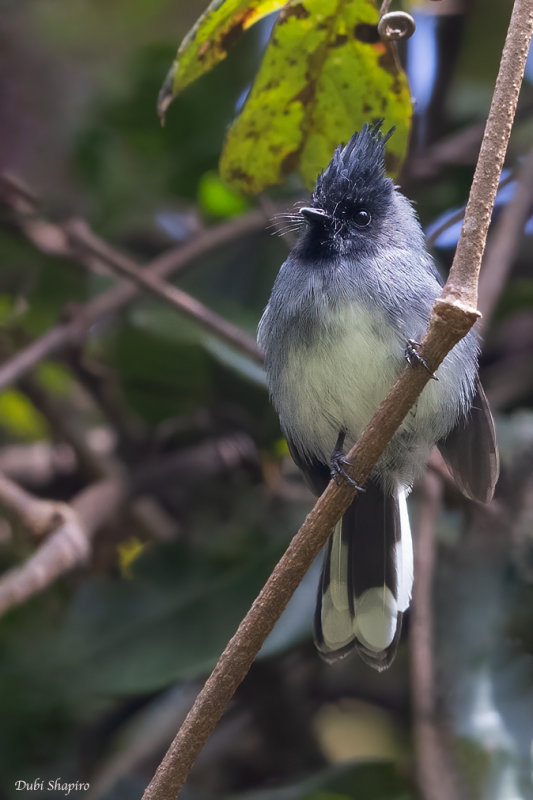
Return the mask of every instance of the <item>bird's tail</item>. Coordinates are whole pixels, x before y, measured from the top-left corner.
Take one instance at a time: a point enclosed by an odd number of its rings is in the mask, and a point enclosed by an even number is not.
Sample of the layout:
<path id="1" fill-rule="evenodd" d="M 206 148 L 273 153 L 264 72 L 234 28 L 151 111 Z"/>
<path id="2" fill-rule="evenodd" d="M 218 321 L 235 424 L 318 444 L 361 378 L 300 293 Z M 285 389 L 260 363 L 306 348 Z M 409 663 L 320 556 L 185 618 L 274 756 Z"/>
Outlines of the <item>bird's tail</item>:
<path id="1" fill-rule="evenodd" d="M 400 636 L 402 617 L 410 602 L 413 579 L 413 559 L 412 542 L 406 502 L 406 488 L 400 487 L 392 494 L 386 493 L 377 483 L 370 481 L 366 486 L 366 491 L 359 493 L 341 521 L 337 525 L 327 546 L 319 588 L 315 620 L 315 642 L 320 653 L 328 661 L 338 660 L 355 647 L 363 660 L 376 669 L 383 670 L 392 664 Z"/>

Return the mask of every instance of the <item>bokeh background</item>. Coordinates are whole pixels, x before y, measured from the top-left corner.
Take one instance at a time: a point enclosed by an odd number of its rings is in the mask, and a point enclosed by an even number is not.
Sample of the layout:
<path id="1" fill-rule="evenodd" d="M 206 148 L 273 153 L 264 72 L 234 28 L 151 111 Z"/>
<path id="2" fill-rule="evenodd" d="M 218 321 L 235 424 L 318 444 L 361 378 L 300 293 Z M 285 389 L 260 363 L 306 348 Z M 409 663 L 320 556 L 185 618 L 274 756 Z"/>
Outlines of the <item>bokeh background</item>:
<path id="1" fill-rule="evenodd" d="M 87 561 L 0 617 L 0 798 L 17 798 L 16 780 L 88 781 L 93 800 L 139 798 L 198 689 L 313 501 L 287 454 L 259 367 L 157 299 L 145 295 L 91 326 L 87 336 L 63 349 L 0 392 L 0 470 L 36 496 L 70 502 L 96 481 L 130 480 L 133 491 L 98 526 Z M 517 231 L 492 232 L 486 259 L 504 242 L 508 270 L 486 322 L 481 374 L 497 420 L 502 462 L 502 478 L 491 508 L 481 509 L 461 498 L 436 461 L 425 482 L 412 493 L 411 509 L 420 537 L 419 564 L 428 586 L 422 623 L 433 637 L 432 719 L 420 719 L 421 673 L 409 614 L 397 659 L 389 671 L 379 675 L 354 658 L 329 667 L 320 661 L 311 642 L 311 624 L 319 564 L 310 571 L 202 754 L 182 795 L 184 799 L 407 800 L 424 791 L 423 771 L 453 773 L 455 797 L 513 800 L 532 797 L 533 693 L 533 219 L 527 209 Z M 252 336 L 289 243 L 268 222 L 274 211 L 308 196 L 296 176 L 258 200 L 235 196 L 218 178 L 217 165 L 224 135 L 248 89 L 273 22 L 269 18 L 245 34 L 228 59 L 174 101 L 163 129 L 155 112 L 156 95 L 182 37 L 205 8 L 202 0 L 161 0 L 2 0 L 0 20 L 0 168 L 21 180 L 39 198 L 30 215 L 39 225 L 27 228 L 11 187 L 0 191 L 0 354 L 4 362 L 60 321 L 82 315 L 85 303 L 117 282 L 117 277 L 96 258 L 89 264 L 57 255 L 57 233 L 68 219 L 81 218 L 109 244 L 143 264 L 221 224 L 229 227 L 227 242 L 186 263 L 175 283 Z M 402 53 L 416 102 L 411 151 L 399 181 L 416 205 L 444 274 L 451 261 L 461 222 L 441 226 L 465 204 L 510 13 L 508 0 L 446 0 L 411 6 L 418 30 Z M 497 223 L 512 202 L 533 142 L 533 63 L 530 59 L 495 215 Z M 6 513 L 0 524 L 0 569 L 6 574 L 33 554 L 40 543 Z M 246 232 L 235 226 L 249 218 Z"/>

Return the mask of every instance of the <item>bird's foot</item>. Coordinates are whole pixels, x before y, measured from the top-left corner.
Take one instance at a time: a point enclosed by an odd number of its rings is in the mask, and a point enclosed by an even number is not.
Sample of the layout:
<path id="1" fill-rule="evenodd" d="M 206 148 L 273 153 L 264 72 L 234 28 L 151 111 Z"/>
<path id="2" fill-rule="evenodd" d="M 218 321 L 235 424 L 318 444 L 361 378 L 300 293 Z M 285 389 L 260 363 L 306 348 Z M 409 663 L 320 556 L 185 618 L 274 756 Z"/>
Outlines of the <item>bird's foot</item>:
<path id="1" fill-rule="evenodd" d="M 432 379 L 438 381 L 438 377 L 432 371 L 423 357 L 418 351 L 418 349 L 422 344 L 411 339 L 409 339 L 406 346 L 405 355 L 406 360 L 410 366 L 414 368 L 418 364 L 422 365 L 430 375 Z"/>
<path id="2" fill-rule="evenodd" d="M 330 474 L 337 484 L 344 480 L 350 484 L 355 490 L 365 492 L 364 488 L 358 485 L 348 473 L 346 467 L 350 465 L 343 451 L 339 449 L 335 449 L 331 455 L 330 464 Z"/>

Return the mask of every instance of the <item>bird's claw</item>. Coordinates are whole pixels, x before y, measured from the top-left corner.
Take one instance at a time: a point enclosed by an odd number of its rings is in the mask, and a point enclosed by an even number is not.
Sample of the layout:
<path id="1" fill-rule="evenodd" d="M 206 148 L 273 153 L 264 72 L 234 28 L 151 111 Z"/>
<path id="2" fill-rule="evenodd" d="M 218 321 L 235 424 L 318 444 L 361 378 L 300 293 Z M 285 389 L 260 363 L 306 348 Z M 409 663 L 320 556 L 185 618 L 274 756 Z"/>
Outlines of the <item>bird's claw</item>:
<path id="1" fill-rule="evenodd" d="M 438 381 L 438 378 L 428 365 L 426 361 L 418 351 L 418 349 L 421 345 L 419 342 L 409 339 L 406 346 L 405 355 L 406 360 L 410 366 L 414 368 L 418 364 L 422 365 L 430 375 L 432 379 Z"/>
<path id="2" fill-rule="evenodd" d="M 358 491 L 365 492 L 364 488 L 358 485 L 348 473 L 345 467 L 350 465 L 344 454 L 341 450 L 335 450 L 331 456 L 330 465 L 330 474 L 332 479 L 334 479 L 337 484 L 342 480 L 347 481 L 352 487 Z"/>

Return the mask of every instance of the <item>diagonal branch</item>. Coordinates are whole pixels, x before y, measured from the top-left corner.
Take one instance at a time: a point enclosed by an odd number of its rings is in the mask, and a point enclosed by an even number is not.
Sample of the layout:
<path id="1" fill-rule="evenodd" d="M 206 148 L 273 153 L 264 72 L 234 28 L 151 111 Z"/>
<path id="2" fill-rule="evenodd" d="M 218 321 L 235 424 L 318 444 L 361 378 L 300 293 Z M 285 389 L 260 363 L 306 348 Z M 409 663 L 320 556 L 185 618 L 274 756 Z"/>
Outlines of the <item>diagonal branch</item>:
<path id="1" fill-rule="evenodd" d="M 76 316 L 55 325 L 41 337 L 30 344 L 0 366 L 0 389 L 10 385 L 31 370 L 41 361 L 84 341 L 93 326 L 103 322 L 142 295 L 142 289 L 132 284 L 130 275 L 130 282 L 123 281 L 77 309 Z M 233 219 L 207 229 L 195 238 L 179 247 L 170 249 L 155 258 L 142 270 L 148 278 L 162 279 L 183 271 L 196 259 L 241 237 L 263 230 L 265 223 L 264 211 L 254 210 L 238 219 Z M 62 228 L 37 215 L 34 197 L 19 181 L 8 175 L 1 175 L 0 180 L 0 201 L 14 212 L 15 223 L 34 244 L 45 252 L 86 262 L 79 252 L 75 255 L 69 245 L 67 232 Z M 124 258 L 121 253 L 109 248 L 118 261 Z M 94 254 L 85 253 L 85 257 L 94 258 Z"/>
<path id="2" fill-rule="evenodd" d="M 83 220 L 74 220 L 65 224 L 65 229 L 70 241 L 78 248 L 83 248 L 84 253 L 90 253 L 137 287 L 163 300 L 183 315 L 196 322 L 206 331 L 215 335 L 261 365 L 263 364 L 263 353 L 253 338 L 185 292 L 170 284 L 148 270 L 142 269 L 133 261 L 112 248 L 93 233 Z"/>
<path id="3" fill-rule="evenodd" d="M 175 800 L 195 761 L 238 686 L 244 678 L 262 644 L 315 557 L 326 541 L 333 526 L 352 501 L 354 494 L 350 486 L 330 482 L 296 535 L 218 661 L 145 792 L 143 800 Z M 442 296 L 435 304 L 422 346 L 423 355 L 432 370 L 436 369 L 452 347 L 467 333 L 479 315 L 476 309 L 478 275 L 495 195 L 513 121 L 533 27 L 533 0 L 516 0 L 513 11 L 479 158 L 465 215 L 465 220 L 453 265 Z M 358 485 L 364 484 L 382 452 L 429 379 L 429 373 L 422 367 L 406 368 L 348 456 L 351 475 Z"/>

